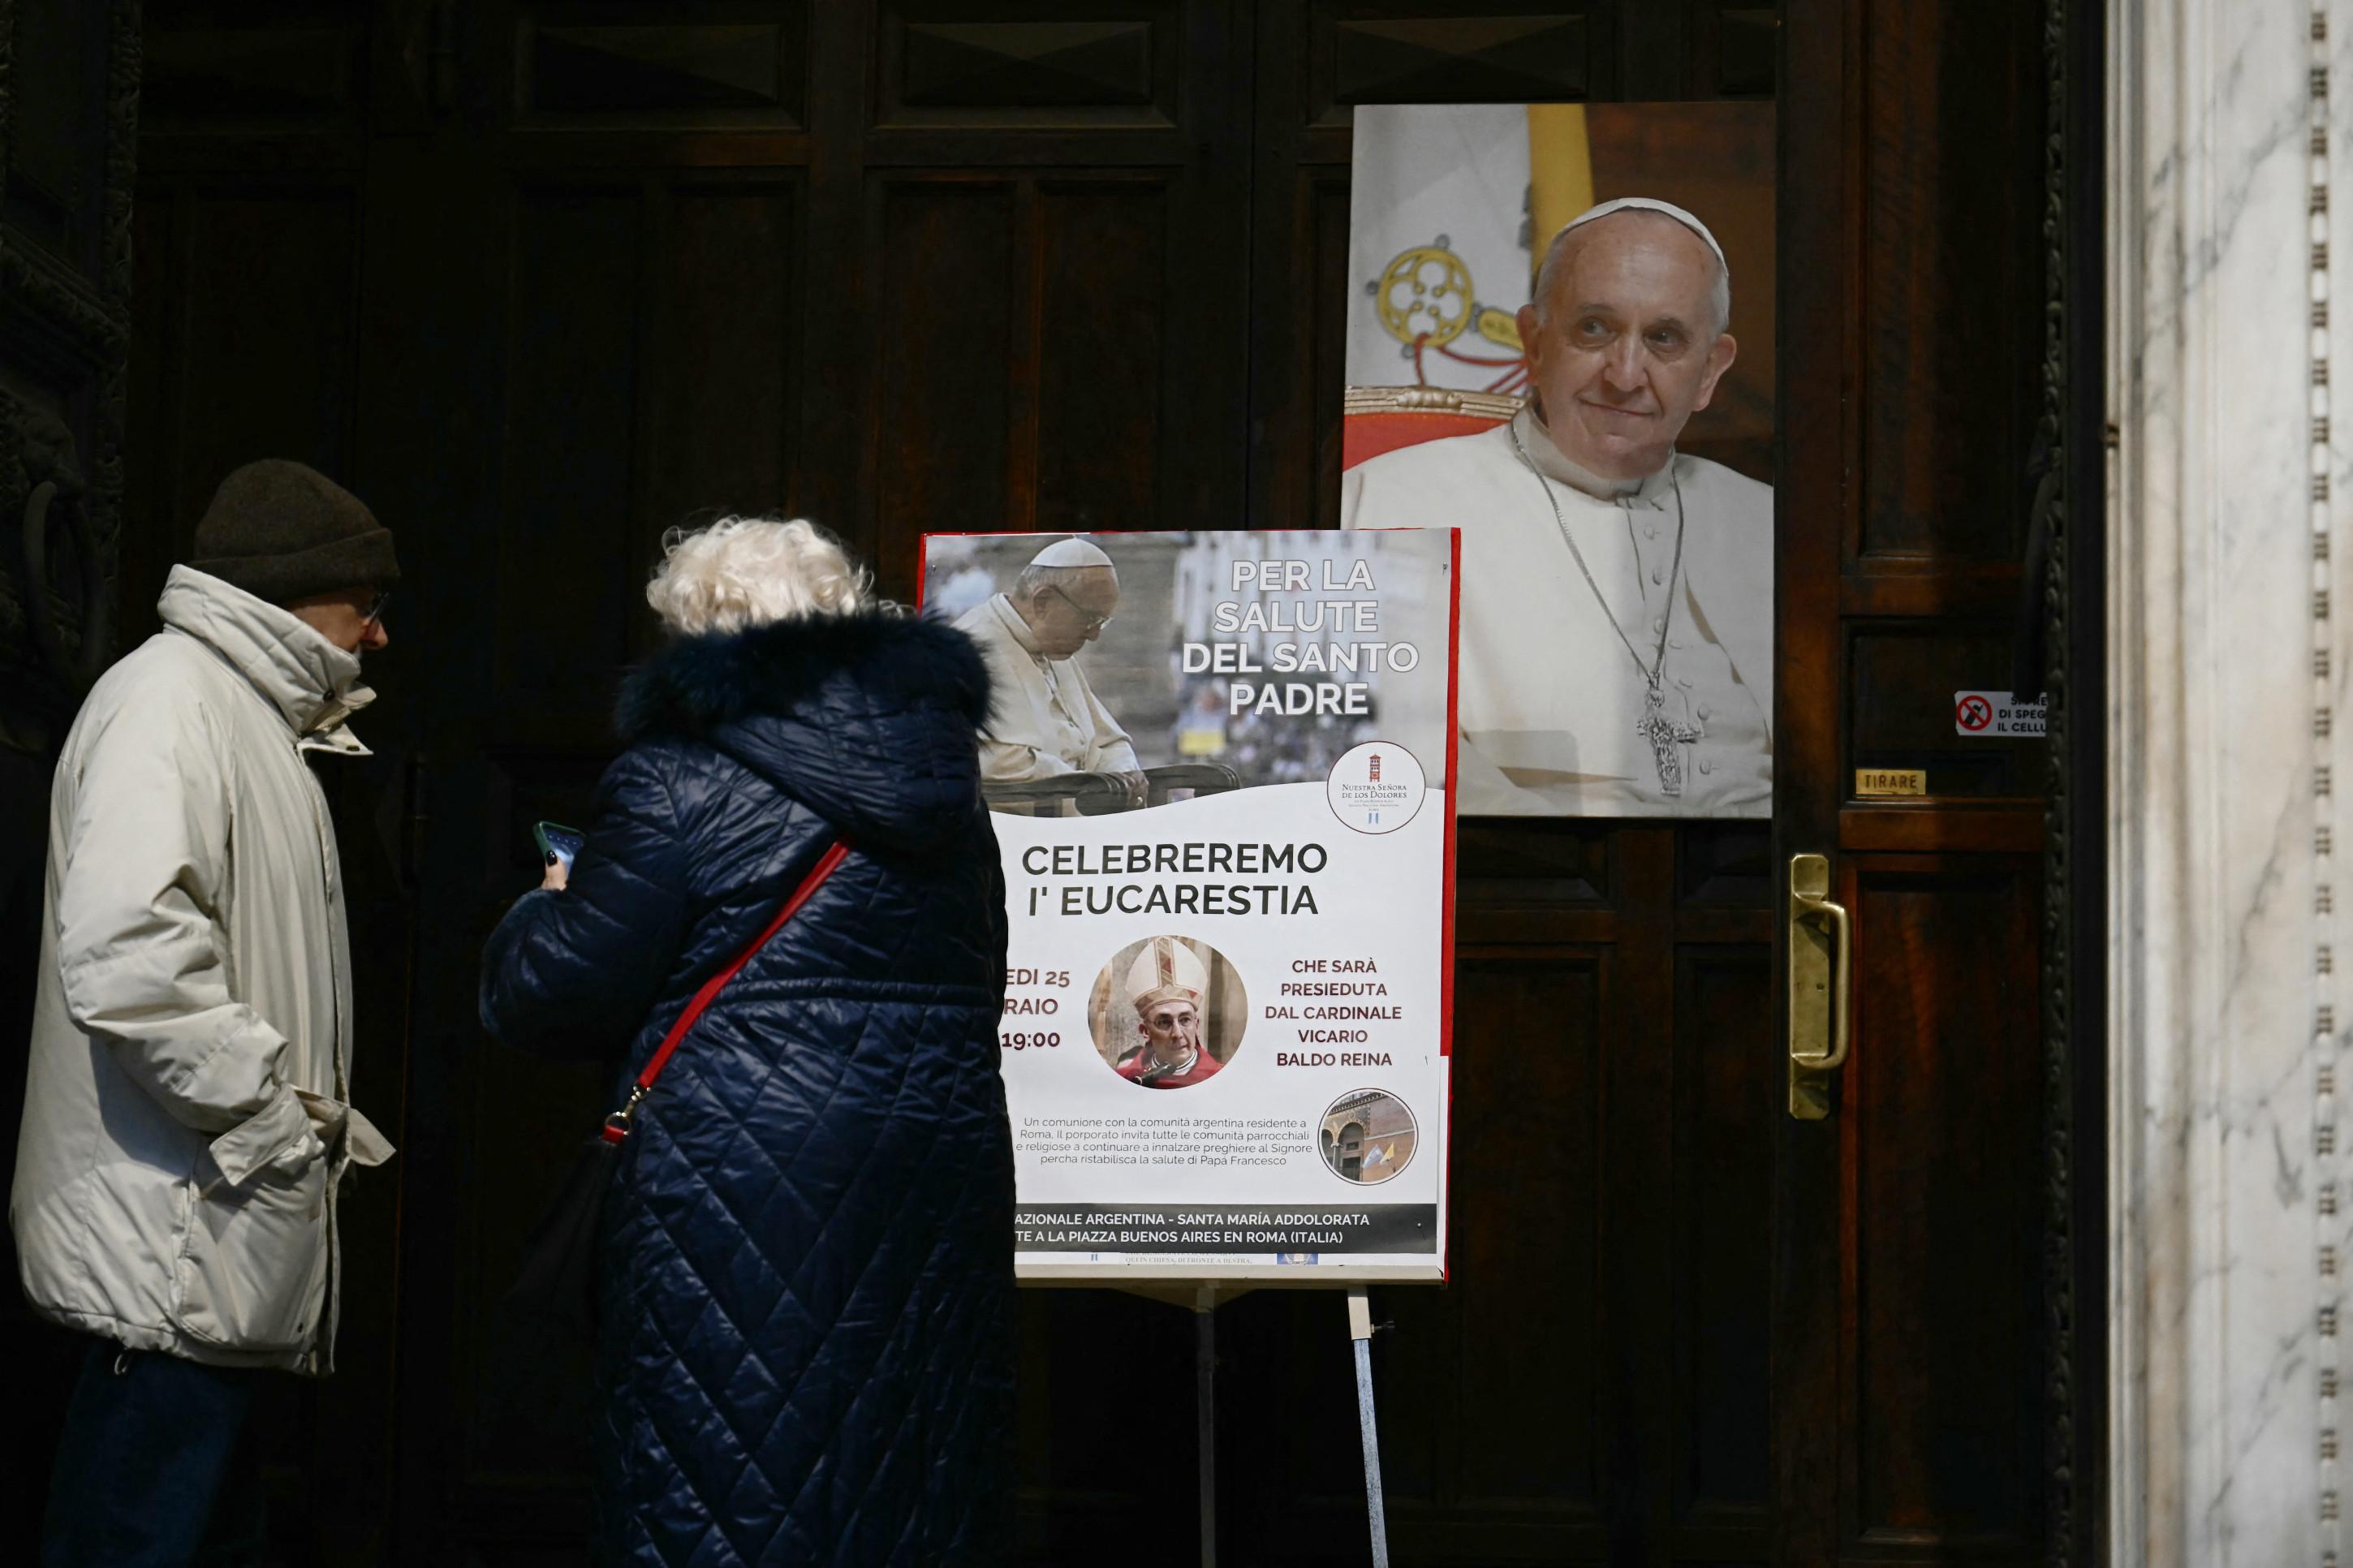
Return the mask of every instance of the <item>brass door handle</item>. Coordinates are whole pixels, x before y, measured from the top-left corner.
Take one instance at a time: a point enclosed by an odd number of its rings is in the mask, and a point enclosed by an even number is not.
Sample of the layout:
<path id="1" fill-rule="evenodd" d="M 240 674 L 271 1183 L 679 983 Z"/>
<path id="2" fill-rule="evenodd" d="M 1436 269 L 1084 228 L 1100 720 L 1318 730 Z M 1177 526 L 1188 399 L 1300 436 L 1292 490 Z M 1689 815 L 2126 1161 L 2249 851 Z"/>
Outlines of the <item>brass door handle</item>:
<path id="1" fill-rule="evenodd" d="M 1831 1077 L 1847 1062 L 1851 1050 L 1852 920 L 1846 907 L 1830 899 L 1830 868 L 1826 856 L 1799 853 L 1790 859 L 1788 912 L 1789 1109 L 1793 1118 L 1817 1121 L 1829 1115 Z"/>

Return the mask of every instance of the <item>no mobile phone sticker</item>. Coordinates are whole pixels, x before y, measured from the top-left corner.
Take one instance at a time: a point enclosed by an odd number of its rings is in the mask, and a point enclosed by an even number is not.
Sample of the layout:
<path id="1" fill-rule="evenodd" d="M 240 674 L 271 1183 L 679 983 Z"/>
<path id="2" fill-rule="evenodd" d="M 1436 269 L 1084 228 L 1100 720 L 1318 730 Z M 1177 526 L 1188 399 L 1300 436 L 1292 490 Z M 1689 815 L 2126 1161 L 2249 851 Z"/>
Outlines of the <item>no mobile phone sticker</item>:
<path id="1" fill-rule="evenodd" d="M 2046 730 L 2046 700 L 2017 701 L 2010 691 L 1965 690 L 1954 692 L 1957 735 L 1974 737 L 2043 736 Z"/>

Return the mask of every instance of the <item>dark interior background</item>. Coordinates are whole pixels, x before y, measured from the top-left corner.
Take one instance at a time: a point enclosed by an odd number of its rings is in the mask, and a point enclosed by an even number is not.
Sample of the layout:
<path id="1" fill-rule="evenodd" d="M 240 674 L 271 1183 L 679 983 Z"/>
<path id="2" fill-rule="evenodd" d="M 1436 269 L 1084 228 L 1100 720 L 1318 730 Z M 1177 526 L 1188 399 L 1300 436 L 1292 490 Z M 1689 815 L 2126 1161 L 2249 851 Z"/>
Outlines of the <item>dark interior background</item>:
<path id="1" fill-rule="evenodd" d="M 268 1426 L 277 1529 L 291 1563 L 572 1563 L 586 1523 L 580 1393 L 513 1390 L 483 1310 L 598 1101 L 598 1079 L 495 1050 L 473 1022 L 480 937 L 536 872 L 530 823 L 583 818 L 618 675 L 655 636 L 639 591 L 664 528 L 722 510 L 810 516 L 841 531 L 907 597 L 922 531 L 1312 526 L 1337 494 L 1351 107 L 1374 101 L 1780 99 L 1782 540 L 1820 543 L 1785 625 L 1785 727 L 1816 817 L 1847 833 L 1876 1061 L 1810 1144 L 1787 1127 L 1776 994 L 1776 858 L 1767 826 L 1463 825 L 1451 1284 L 1376 1295 L 1391 1535 L 1399 1563 L 2037 1562 L 2049 1540 L 2042 1110 L 2036 1054 L 2041 746 L 1953 739 L 1949 691 L 2007 685 L 2043 349 L 2043 0 L 0 0 L 0 1139 L 13 1139 L 37 919 L 47 763 L 77 699 L 76 660 L 147 635 L 156 591 L 222 472 L 258 455 L 300 458 L 349 484 L 396 530 L 406 575 L 361 731 L 377 755 L 332 778 L 363 966 L 357 1099 L 402 1149 L 349 1203 L 341 1375 L 277 1389 Z M 1026 1294 L 1020 1447 L 1023 1551 L 1034 1562 L 1194 1562 L 1193 1328 L 1182 1310 L 1129 1295 L 1069 1289 Z M 1341 1301 L 1268 1291 L 1219 1310 L 1220 1533 L 1228 1563 L 1361 1563 L 1363 1501 Z M 0 1486 L 29 1533 L 68 1376 L 67 1345 L 6 1293 L 23 1463 Z M 1845 801 L 1852 767 L 1923 767 L 1968 811 L 1903 817 Z M 35 580 L 18 521 L 37 482 L 74 479 Z"/>

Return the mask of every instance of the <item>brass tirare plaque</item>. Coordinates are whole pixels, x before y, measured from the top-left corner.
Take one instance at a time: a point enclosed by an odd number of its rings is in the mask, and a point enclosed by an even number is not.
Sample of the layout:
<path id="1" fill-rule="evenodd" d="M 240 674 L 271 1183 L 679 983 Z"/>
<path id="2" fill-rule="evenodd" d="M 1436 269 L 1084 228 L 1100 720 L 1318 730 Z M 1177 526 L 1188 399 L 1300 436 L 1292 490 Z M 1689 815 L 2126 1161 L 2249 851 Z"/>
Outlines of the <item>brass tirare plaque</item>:
<path id="1" fill-rule="evenodd" d="M 1862 797 L 1924 796 L 1926 793 L 1925 770 L 1910 769 L 1857 769 L 1855 775 L 1855 795 Z"/>

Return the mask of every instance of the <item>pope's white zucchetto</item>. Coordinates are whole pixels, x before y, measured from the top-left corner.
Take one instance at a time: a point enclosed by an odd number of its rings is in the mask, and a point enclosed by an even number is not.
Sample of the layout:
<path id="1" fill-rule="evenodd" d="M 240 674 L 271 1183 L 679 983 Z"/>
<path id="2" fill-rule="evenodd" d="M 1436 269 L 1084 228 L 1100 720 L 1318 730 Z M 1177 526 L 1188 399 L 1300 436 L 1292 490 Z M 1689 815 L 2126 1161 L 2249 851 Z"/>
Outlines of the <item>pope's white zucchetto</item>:
<path id="1" fill-rule="evenodd" d="M 1113 561 L 1102 549 L 1082 539 L 1072 537 L 1060 540 L 1045 548 L 1033 557 L 1029 564 L 1036 567 L 1063 569 L 1113 566 Z"/>
<path id="2" fill-rule="evenodd" d="M 1595 205 L 1568 221 L 1553 238 L 1556 246 L 1560 237 L 1588 224 L 1629 210 L 1654 212 L 1671 218 L 1698 237 L 1712 250 L 1728 279 L 1728 262 L 1720 245 L 1705 225 L 1693 214 L 1674 205 L 1653 198 L 1635 196 L 1620 198 Z"/>

